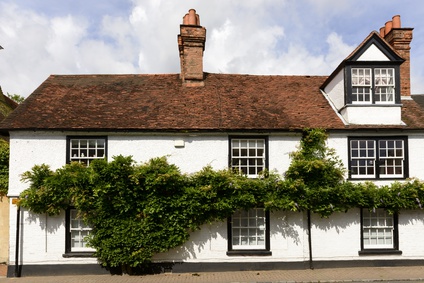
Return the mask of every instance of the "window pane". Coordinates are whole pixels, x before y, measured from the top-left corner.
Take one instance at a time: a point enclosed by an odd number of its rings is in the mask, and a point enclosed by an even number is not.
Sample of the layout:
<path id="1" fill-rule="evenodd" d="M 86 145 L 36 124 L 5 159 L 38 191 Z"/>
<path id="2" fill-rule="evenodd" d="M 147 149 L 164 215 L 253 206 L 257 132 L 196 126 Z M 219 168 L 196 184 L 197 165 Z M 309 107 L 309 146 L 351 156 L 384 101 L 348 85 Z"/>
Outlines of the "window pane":
<path id="1" fill-rule="evenodd" d="M 353 75 L 351 76 L 352 82 L 352 102 L 371 102 L 371 94 L 370 96 L 371 90 L 371 81 L 372 83 L 371 74 L 371 69 L 369 68 L 352 68 L 351 74 Z"/>
<path id="2" fill-rule="evenodd" d="M 88 143 L 87 140 L 80 140 L 80 148 L 87 148 L 88 147 Z"/>
<path id="3" fill-rule="evenodd" d="M 374 70 L 375 84 L 374 98 L 376 102 L 394 102 L 394 69 L 390 68 L 377 68 Z"/>
<path id="4" fill-rule="evenodd" d="M 388 177 L 392 176 L 399 177 L 403 177 L 403 140 L 382 140 L 379 142 L 380 148 L 379 152 L 380 154 L 380 168 L 379 172 L 381 177 Z"/>

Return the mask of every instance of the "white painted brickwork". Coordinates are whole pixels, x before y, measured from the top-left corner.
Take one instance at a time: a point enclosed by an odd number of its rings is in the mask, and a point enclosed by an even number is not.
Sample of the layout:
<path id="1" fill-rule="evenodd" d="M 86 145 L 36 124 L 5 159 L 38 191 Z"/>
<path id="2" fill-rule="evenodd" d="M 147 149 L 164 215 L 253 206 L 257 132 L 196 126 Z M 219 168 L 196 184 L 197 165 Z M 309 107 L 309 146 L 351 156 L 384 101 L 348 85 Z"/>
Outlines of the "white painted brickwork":
<path id="1" fill-rule="evenodd" d="M 306 213 L 300 213 L 280 211 L 271 214 L 270 225 L 270 243 L 272 256 L 227 256 L 227 222 L 204 225 L 201 230 L 192 233 L 190 241 L 183 246 L 162 254 L 156 255 L 155 260 L 185 261 L 192 262 L 233 262 L 278 261 L 282 262 L 305 261 L 309 260 L 308 247 L 307 222 Z M 381 258 L 400 259 L 424 259 L 424 241 L 417 241 L 417 237 L 424 234 L 424 211 L 403 211 L 399 216 L 399 247 L 403 254 L 398 256 L 359 256 L 360 244 L 360 209 L 353 209 L 346 213 L 336 213 L 327 220 L 312 214 L 312 240 L 314 260 L 368 260 Z M 179 166 L 182 171 L 190 173 L 198 171 L 208 164 L 215 169 L 225 169 L 228 165 L 228 135 L 173 135 L 161 136 L 125 135 L 98 133 L 108 137 L 108 158 L 121 154 L 125 156 L 130 155 L 139 163 L 154 157 L 167 156 L 169 161 Z M 94 258 L 64 258 L 65 246 L 65 213 L 54 217 L 43 215 L 36 215 L 23 211 L 21 217 L 21 240 L 22 246 L 20 257 L 24 264 L 96 263 Z M 62 167 L 66 161 L 66 136 L 76 133 L 21 132 L 11 133 L 10 140 L 11 155 L 10 166 L 10 196 L 15 197 L 29 185 L 20 181 L 22 173 L 32 168 L 34 164 L 48 163 L 53 170 Z M 284 136 L 269 134 L 269 168 L 283 175 L 290 163 L 289 153 L 295 151 L 301 136 L 295 133 Z M 408 137 L 410 175 L 424 180 L 424 172 L 422 164 L 424 157 L 424 135 L 413 134 Z M 339 133 L 331 136 L 328 142 L 329 146 L 335 149 L 346 166 L 348 162 L 348 144 L 346 135 Z M 15 247 L 16 205 L 10 204 L 10 264 L 14 265 Z"/>

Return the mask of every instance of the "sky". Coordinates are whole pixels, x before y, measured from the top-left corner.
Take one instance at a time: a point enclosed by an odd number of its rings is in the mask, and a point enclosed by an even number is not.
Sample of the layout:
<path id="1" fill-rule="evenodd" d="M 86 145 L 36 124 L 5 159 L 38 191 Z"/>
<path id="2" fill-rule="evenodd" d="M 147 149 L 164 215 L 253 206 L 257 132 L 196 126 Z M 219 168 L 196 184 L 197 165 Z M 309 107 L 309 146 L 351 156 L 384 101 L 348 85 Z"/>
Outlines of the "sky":
<path id="1" fill-rule="evenodd" d="M 17 94 L 27 98 L 50 74 L 159 74 L 180 72 L 177 37 L 183 16 L 192 8 L 200 15 L 200 23 L 207 31 L 204 65 L 204 72 L 268 75 L 330 75 L 339 64 L 374 30 L 378 30 L 395 15 L 400 15 L 402 27 L 414 27 L 414 38 L 411 44 L 411 86 L 413 94 L 424 94 L 424 19 L 423 15 L 424 1 L 420 0 L 218 0 L 211 1 L 199 0 L 102 0 L 1 0 L 0 5 L 0 47 L 0 85 L 4 94 Z"/>

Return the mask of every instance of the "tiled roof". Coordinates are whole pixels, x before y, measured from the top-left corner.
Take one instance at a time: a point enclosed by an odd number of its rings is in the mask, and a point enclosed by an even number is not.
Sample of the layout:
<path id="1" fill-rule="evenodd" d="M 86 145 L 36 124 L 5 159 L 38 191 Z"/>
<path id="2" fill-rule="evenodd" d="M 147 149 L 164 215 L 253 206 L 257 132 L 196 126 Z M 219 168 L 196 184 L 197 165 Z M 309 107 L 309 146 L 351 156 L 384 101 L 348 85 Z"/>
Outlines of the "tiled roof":
<path id="1" fill-rule="evenodd" d="M 406 123 L 407 124 L 409 128 L 424 129 L 424 95 L 413 95 L 410 97 L 414 100 L 402 100 L 402 121 Z"/>
<path id="2" fill-rule="evenodd" d="M 211 74 L 205 73 L 205 87 L 187 87 L 182 84 L 178 74 L 150 75 L 52 75 L 44 82 L 10 115 L 0 125 L 0 130 L 59 130 L 104 131 L 268 131 L 299 130 L 307 127 L 312 128 L 340 129 L 361 128 L 360 126 L 345 126 L 322 94 L 319 88 L 327 77 L 321 76 L 267 76 L 245 75 Z M 424 128 L 422 120 L 424 110 L 411 100 L 404 104 L 411 113 L 405 114 L 408 124 L 405 128 Z"/>

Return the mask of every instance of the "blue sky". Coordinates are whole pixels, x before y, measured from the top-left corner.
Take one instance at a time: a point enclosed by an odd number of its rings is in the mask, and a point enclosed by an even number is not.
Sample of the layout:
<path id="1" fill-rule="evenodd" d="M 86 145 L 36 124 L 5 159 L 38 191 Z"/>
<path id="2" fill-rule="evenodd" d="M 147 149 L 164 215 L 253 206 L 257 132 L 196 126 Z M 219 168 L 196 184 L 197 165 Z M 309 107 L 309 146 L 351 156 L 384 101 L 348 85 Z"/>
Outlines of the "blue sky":
<path id="1" fill-rule="evenodd" d="M 27 96 L 33 91 L 51 74 L 179 73 L 177 38 L 182 18 L 190 8 L 194 8 L 200 16 L 201 25 L 207 28 L 207 38 L 204 59 L 204 71 L 218 73 L 275 74 L 288 75 L 329 75 L 346 56 L 373 30 L 377 30 L 395 15 L 401 15 L 402 27 L 414 27 L 411 55 L 412 93 L 424 94 L 424 20 L 422 13 L 424 6 L 422 0 L 243 0 L 236 1 L 220 0 L 209 1 L 199 0 L 109 0 L 105 1 L 83 0 L 1 0 L 0 5 L 0 44 L 4 49 L 0 51 L 0 85 L 5 93 Z"/>

